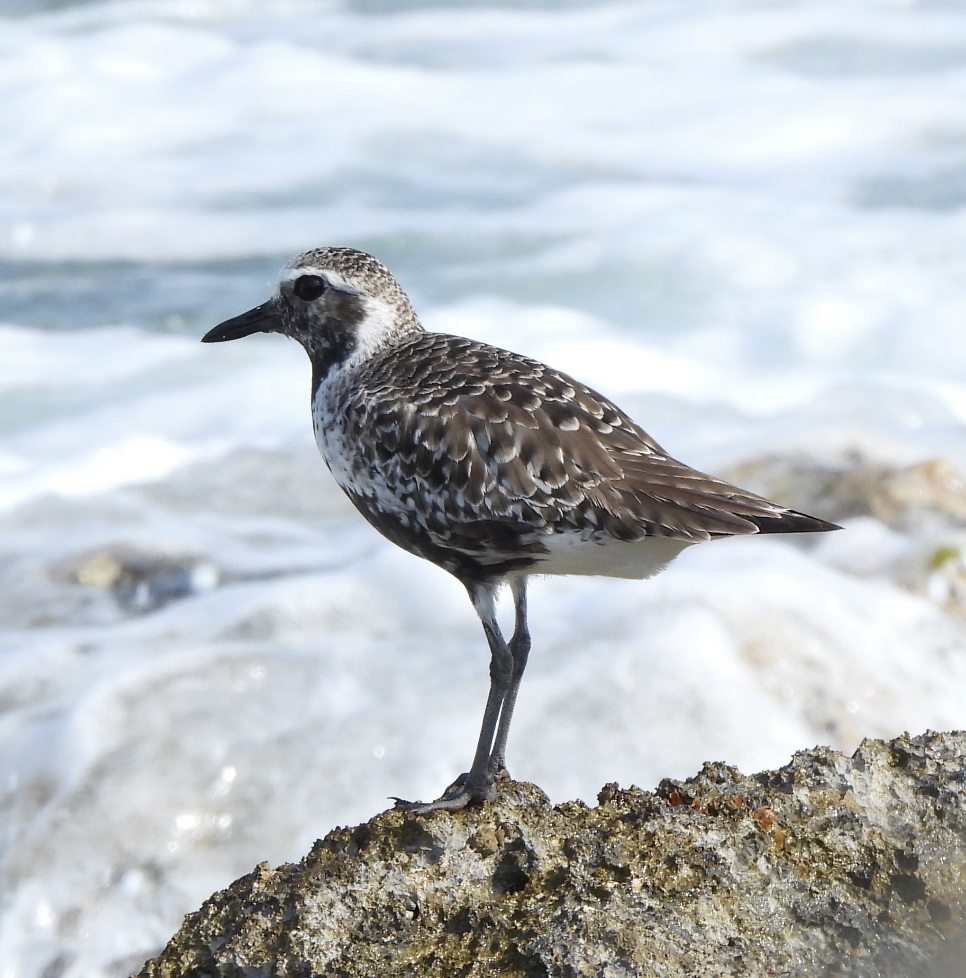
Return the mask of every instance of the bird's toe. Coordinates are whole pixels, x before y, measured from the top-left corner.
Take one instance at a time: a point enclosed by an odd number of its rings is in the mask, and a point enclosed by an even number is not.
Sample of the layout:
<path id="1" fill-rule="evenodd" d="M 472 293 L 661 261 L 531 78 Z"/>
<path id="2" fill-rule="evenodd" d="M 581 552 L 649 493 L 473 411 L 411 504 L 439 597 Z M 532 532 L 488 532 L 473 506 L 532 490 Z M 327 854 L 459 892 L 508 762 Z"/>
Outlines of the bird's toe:
<path id="1" fill-rule="evenodd" d="M 480 784 L 471 784 L 468 775 L 464 773 L 449 786 L 441 797 L 430 803 L 414 803 L 408 808 L 413 814 L 422 815 L 441 810 L 448 811 L 459 811 L 471 804 L 493 802 L 497 796 L 493 777 L 489 776 Z"/>

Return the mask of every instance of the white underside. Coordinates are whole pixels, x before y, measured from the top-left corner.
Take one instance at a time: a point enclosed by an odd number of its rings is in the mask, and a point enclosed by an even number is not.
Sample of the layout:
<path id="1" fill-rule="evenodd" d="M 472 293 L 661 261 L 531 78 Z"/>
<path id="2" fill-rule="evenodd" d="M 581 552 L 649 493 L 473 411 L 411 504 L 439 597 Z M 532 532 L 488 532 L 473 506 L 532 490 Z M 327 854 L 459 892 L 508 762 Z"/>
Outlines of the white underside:
<path id="1" fill-rule="evenodd" d="M 539 557 L 537 566 L 528 568 L 526 573 L 542 575 L 568 575 L 601 576 L 632 579 L 645 579 L 659 573 L 680 553 L 694 542 L 658 537 L 648 537 L 636 542 L 625 542 L 612 539 L 600 541 L 573 534 L 557 534 L 541 540 L 550 552 Z"/>

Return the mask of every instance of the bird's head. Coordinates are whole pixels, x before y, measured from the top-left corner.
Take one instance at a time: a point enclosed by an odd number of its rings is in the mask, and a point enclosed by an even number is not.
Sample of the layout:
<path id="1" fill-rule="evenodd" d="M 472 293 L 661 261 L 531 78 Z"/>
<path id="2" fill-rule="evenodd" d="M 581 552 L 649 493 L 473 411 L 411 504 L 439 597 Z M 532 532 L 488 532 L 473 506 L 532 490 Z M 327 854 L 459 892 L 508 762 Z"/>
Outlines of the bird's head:
<path id="1" fill-rule="evenodd" d="M 324 376 L 334 366 L 363 360 L 422 329 L 408 298 L 386 267 L 371 255 L 350 248 L 332 247 L 310 251 L 297 256 L 282 270 L 276 294 L 266 302 L 213 328 L 201 340 L 206 343 L 232 340 L 258 332 L 278 332 L 298 340 L 306 350 L 318 376 Z"/>

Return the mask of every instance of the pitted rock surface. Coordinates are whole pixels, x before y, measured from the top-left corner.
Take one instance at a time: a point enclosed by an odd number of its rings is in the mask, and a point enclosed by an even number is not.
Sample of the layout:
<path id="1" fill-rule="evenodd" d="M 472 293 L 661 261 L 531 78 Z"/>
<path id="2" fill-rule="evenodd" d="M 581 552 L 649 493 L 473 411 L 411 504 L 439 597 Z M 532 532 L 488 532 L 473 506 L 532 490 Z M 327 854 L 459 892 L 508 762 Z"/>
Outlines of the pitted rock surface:
<path id="1" fill-rule="evenodd" d="M 798 753 L 785 768 L 748 777 L 716 762 L 686 782 L 663 781 L 656 792 L 606 785 L 593 809 L 577 801 L 553 806 L 534 785 L 503 781 L 495 804 L 417 817 L 402 809 L 388 810 L 361 826 L 332 830 L 301 862 L 272 869 L 265 863 L 204 903 L 157 958 L 144 966 L 141 978 L 274 978 L 418 976 L 482 976 L 634 978 L 641 976 L 878 976 L 966 976 L 956 949 L 966 930 L 966 733 L 931 734 L 865 743 L 850 758 L 824 747 Z"/>

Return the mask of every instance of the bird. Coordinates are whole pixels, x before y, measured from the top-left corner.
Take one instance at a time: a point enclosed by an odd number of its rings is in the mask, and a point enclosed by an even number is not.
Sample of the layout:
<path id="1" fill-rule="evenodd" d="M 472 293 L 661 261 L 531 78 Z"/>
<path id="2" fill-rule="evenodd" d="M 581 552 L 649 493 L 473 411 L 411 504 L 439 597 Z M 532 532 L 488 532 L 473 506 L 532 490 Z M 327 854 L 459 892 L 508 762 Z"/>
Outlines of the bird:
<path id="1" fill-rule="evenodd" d="M 592 575 L 636 579 L 653 577 L 691 544 L 749 534 L 823 532 L 841 527 L 785 507 L 676 461 L 632 419 L 606 397 L 563 372 L 531 358 L 477 340 L 424 330 L 406 293 L 384 264 L 371 255 L 349 247 L 325 247 L 300 253 L 282 269 L 275 294 L 264 303 L 209 330 L 201 342 L 228 342 L 257 332 L 280 333 L 301 343 L 312 367 L 311 404 L 315 439 L 327 467 L 362 516 L 391 542 L 451 573 L 465 588 L 482 625 L 490 655 L 490 685 L 472 764 L 432 803 L 404 803 L 417 815 L 493 801 L 505 777 L 508 734 L 531 645 L 527 616 L 527 581 L 532 575 Z M 513 633 L 505 639 L 496 618 L 497 598 L 508 587 L 515 607 Z"/>

